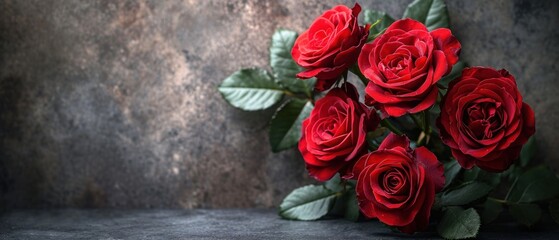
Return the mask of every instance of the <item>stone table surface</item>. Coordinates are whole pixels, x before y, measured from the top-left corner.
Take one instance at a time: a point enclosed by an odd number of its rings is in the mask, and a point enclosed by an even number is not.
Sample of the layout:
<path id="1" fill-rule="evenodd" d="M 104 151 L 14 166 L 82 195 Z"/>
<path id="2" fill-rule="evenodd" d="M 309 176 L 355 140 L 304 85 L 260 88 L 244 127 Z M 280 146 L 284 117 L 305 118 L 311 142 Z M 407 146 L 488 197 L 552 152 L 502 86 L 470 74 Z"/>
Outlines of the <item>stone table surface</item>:
<path id="1" fill-rule="evenodd" d="M 436 233 L 430 232 L 412 235 L 394 233 L 377 221 L 371 221 L 354 223 L 343 219 L 334 219 L 315 221 L 291 221 L 281 219 L 273 209 L 232 209 L 198 210 L 92 210 L 63 209 L 59 210 L 16 210 L 0 215 L 0 239 L 159 239 L 437 239 Z M 484 228 L 478 238 L 483 239 L 559 239 L 559 229 L 555 228 L 528 231 L 510 223 L 493 225 L 489 228 Z"/>

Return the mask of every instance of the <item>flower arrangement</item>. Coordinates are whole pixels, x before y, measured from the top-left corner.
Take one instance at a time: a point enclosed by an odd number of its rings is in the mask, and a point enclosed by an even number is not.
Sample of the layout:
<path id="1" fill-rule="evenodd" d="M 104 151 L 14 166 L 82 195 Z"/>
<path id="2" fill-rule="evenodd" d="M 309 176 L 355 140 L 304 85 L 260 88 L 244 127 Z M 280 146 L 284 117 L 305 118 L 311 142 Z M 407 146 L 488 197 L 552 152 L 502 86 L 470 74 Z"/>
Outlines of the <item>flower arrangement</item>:
<path id="1" fill-rule="evenodd" d="M 360 25 L 357 19 L 362 10 L 358 3 L 352 8 L 340 5 L 324 12 L 300 35 L 290 30 L 278 30 L 273 36 L 270 49 L 270 63 L 273 74 L 259 68 L 241 69 L 225 79 L 218 89 L 225 99 L 235 107 L 250 111 L 278 106 L 270 124 L 270 143 L 274 153 L 297 145 L 309 175 L 325 184 L 306 186 L 296 189 L 285 198 L 279 208 L 280 217 L 295 220 L 314 220 L 329 216 L 342 216 L 350 220 L 376 219 L 395 230 L 410 234 L 435 226 L 439 235 L 450 240 L 476 237 L 481 224 L 490 224 L 505 210 L 521 224 L 532 226 L 539 222 L 546 207 L 554 220 L 559 223 L 559 178 L 545 166 L 530 162 L 535 153 L 535 117 L 532 108 L 524 102 L 513 75 L 506 71 L 480 66 L 469 67 L 460 59 L 461 45 L 449 28 L 449 18 L 444 0 L 416 0 L 408 6 L 402 19 L 395 20 L 384 12 L 369 10 L 363 11 L 365 23 Z M 354 84 L 348 81 L 349 71 L 363 82 Z"/>

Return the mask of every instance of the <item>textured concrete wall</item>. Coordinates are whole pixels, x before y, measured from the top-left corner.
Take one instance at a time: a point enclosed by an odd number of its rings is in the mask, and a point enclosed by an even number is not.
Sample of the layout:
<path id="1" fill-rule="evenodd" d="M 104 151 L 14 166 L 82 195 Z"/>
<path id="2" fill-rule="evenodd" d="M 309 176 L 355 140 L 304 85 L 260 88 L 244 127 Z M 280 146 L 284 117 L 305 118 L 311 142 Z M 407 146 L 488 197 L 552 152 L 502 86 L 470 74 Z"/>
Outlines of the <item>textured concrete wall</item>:
<path id="1" fill-rule="evenodd" d="M 52 206 L 97 207 L 268 207 L 276 205 L 291 189 L 311 181 L 306 175 L 301 158 L 295 150 L 272 155 L 267 141 L 267 121 L 273 112 L 244 112 L 230 107 L 215 90 L 222 79 L 241 67 L 267 66 L 269 39 L 276 28 L 283 27 L 301 32 L 323 11 L 336 4 L 334 0 L 236 1 L 142 1 L 58 1 L 0 0 L 0 204 L 4 207 L 48 207 Z M 559 121 L 557 67 L 559 60 L 558 1 L 448 1 L 454 31 L 463 43 L 463 58 L 472 64 L 505 67 L 516 76 L 526 100 L 536 110 L 538 133 L 541 146 L 540 157 L 559 167 L 559 141 L 554 125 Z M 383 10 L 398 18 L 410 0 L 363 1 L 363 7 Z M 352 6 L 352 1 L 341 1 Z"/>

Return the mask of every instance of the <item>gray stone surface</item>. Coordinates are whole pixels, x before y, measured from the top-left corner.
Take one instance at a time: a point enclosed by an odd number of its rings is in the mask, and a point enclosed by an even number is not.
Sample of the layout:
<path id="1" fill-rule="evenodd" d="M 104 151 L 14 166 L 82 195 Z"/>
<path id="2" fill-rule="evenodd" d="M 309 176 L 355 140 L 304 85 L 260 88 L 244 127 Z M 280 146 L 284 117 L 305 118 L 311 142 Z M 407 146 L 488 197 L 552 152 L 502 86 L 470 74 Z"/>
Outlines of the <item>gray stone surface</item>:
<path id="1" fill-rule="evenodd" d="M 282 27 L 302 32 L 322 11 L 335 5 L 338 1 L 261 0 L 225 1 L 214 0 L 182 1 L 90 1 L 0 0 L 0 206 L 5 207 L 184 207 L 274 207 L 291 189 L 310 182 L 299 154 L 294 150 L 272 155 L 267 138 L 267 122 L 272 112 L 245 112 L 231 108 L 215 89 L 224 78 L 239 68 L 253 66 L 267 67 L 268 42 L 275 29 Z M 541 145 L 540 158 L 559 167 L 559 140 L 554 126 L 559 119 L 557 72 L 559 37 L 557 26 L 559 7 L 558 1 L 479 1 L 448 1 L 454 31 L 463 43 L 463 58 L 472 64 L 505 67 L 516 76 L 526 100 L 536 110 L 538 135 Z M 362 1 L 363 7 L 383 10 L 396 17 L 400 16 L 409 0 Z M 340 1 L 351 6 L 353 1 Z"/>
<path id="2" fill-rule="evenodd" d="M 378 221 L 360 222 L 356 223 L 341 219 L 336 219 L 316 221 L 290 221 L 280 219 L 273 210 L 256 209 L 228 210 L 73 210 L 34 210 L 16 211 L 0 216 L 0 239 L 39 239 L 43 240 L 50 239 L 168 239 L 438 239 L 435 232 L 417 233 L 413 235 L 394 233 Z M 558 239 L 559 231 L 554 225 L 529 231 L 511 223 L 501 223 L 483 228 L 482 232 L 478 235 L 478 239 Z"/>

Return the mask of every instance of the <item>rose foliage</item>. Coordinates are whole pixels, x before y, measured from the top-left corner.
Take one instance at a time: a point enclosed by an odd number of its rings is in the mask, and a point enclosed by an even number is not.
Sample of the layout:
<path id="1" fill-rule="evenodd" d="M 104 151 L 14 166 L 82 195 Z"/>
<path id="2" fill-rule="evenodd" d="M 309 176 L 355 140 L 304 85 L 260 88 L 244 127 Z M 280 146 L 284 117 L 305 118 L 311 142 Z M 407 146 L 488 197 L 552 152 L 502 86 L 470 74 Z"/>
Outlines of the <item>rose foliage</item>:
<path id="1" fill-rule="evenodd" d="M 224 80 L 219 89 L 226 101 L 238 108 L 248 111 L 276 108 L 270 123 L 269 139 L 272 151 L 277 152 L 297 146 L 310 176 L 324 184 L 307 186 L 296 189 L 285 198 L 279 209 L 280 217 L 296 220 L 315 220 L 325 217 L 342 216 L 355 222 L 375 219 L 396 230 L 407 234 L 435 230 L 446 239 L 459 239 L 477 237 L 481 224 L 489 224 L 506 211 L 521 224 L 532 228 L 546 213 L 559 222 L 559 179 L 549 168 L 532 161 L 537 151 L 535 142 L 536 122 L 534 111 L 524 100 L 513 73 L 488 66 L 468 66 L 460 57 L 461 53 L 476 54 L 465 49 L 450 29 L 448 12 L 444 0 L 416 0 L 408 6 L 402 18 L 396 20 L 384 12 L 362 9 L 358 3 L 351 7 L 340 5 L 325 11 L 301 34 L 285 29 L 276 30 L 272 38 L 270 52 L 271 72 L 257 68 L 241 69 Z"/>

